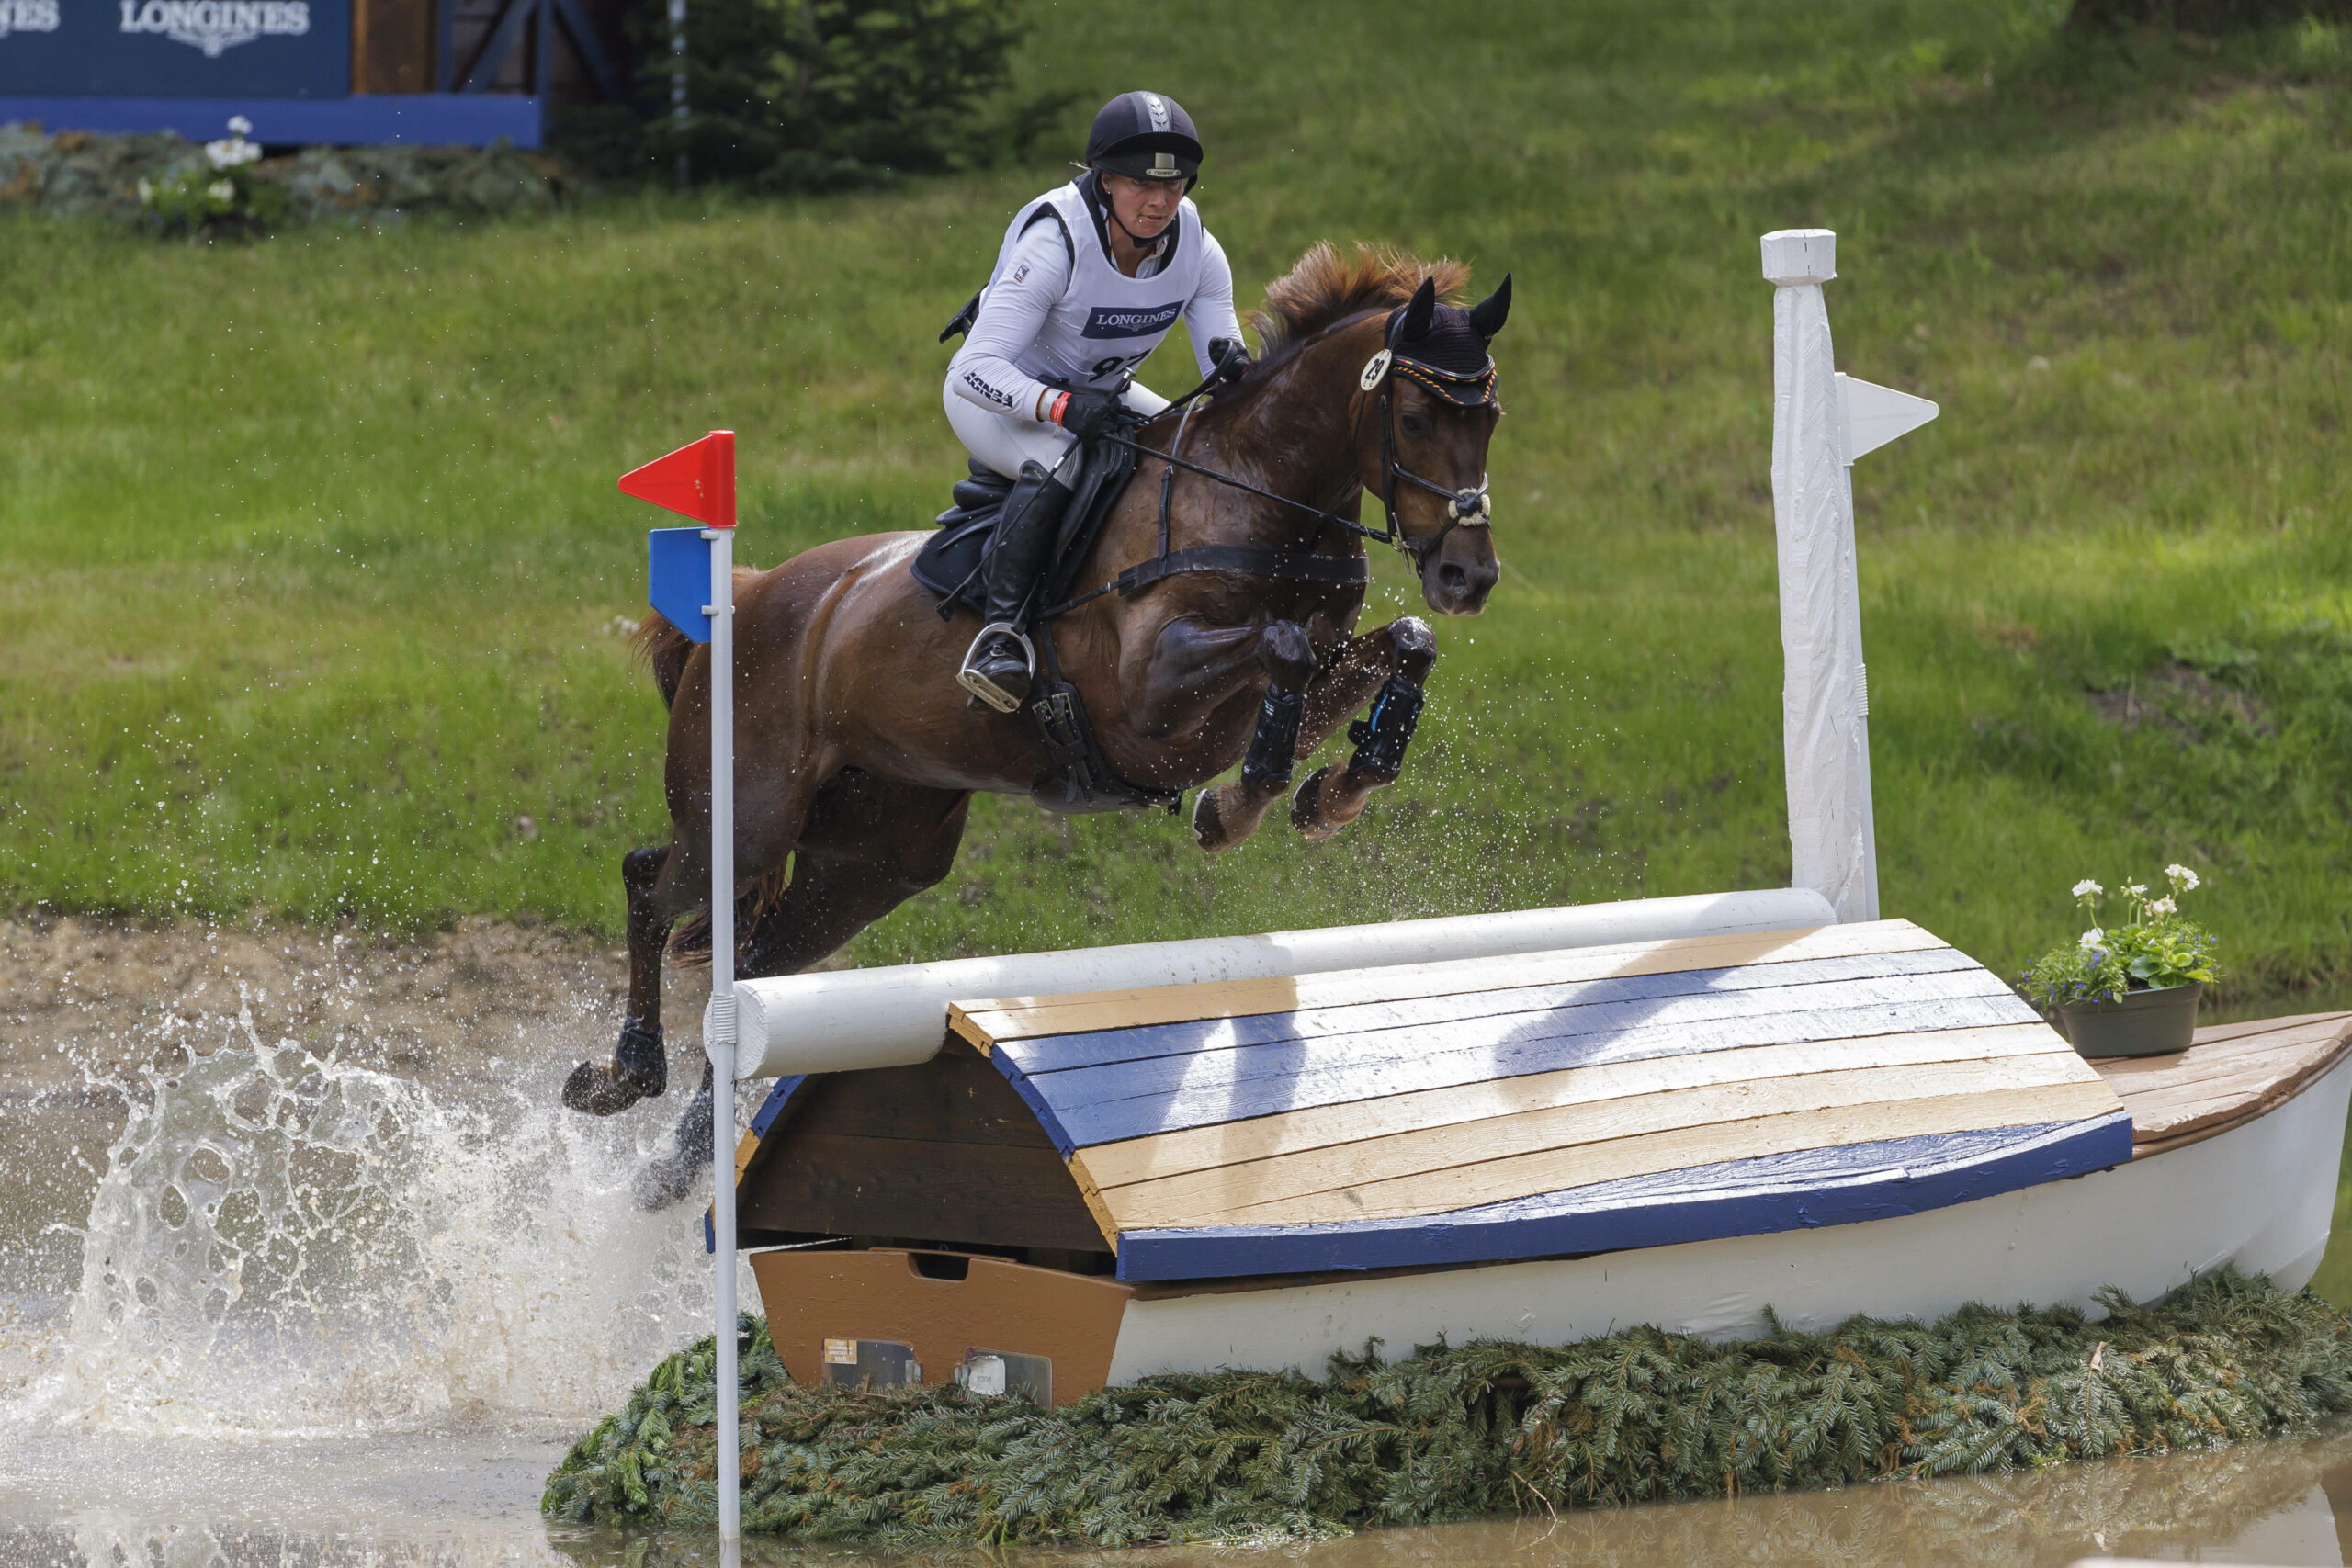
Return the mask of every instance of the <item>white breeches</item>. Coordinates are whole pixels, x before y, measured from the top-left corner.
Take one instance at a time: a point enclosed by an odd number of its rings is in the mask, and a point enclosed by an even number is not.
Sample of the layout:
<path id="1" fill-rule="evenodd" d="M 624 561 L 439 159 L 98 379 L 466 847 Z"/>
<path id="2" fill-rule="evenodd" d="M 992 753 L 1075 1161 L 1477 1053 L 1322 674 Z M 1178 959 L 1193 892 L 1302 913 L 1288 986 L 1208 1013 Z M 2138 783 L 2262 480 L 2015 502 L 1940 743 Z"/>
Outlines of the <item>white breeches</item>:
<path id="1" fill-rule="evenodd" d="M 1006 479 L 1017 479 L 1023 462 L 1035 461 L 1050 472 L 1057 468 L 1075 442 L 1060 426 L 1013 418 L 984 409 L 956 392 L 951 382 L 944 393 L 944 404 L 952 429 L 974 457 Z M 1147 417 L 1167 408 L 1168 401 L 1139 384 L 1130 384 L 1122 399 L 1127 407 Z"/>

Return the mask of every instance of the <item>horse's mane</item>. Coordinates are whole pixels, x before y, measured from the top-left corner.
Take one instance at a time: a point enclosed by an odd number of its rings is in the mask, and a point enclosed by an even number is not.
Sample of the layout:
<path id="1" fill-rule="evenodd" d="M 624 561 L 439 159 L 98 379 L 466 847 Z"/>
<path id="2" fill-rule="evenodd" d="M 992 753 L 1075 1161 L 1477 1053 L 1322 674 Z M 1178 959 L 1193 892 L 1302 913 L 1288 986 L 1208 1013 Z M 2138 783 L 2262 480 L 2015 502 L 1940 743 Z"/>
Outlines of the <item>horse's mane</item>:
<path id="1" fill-rule="evenodd" d="M 1443 256 L 1428 263 L 1390 247 L 1358 243 L 1348 254 L 1326 240 L 1309 248 L 1287 275 L 1267 285 L 1263 307 L 1251 316 L 1268 360 L 1296 346 L 1324 328 L 1371 309 L 1396 307 L 1407 302 L 1424 278 L 1433 278 L 1440 300 L 1455 303 L 1470 275 L 1468 265 Z"/>

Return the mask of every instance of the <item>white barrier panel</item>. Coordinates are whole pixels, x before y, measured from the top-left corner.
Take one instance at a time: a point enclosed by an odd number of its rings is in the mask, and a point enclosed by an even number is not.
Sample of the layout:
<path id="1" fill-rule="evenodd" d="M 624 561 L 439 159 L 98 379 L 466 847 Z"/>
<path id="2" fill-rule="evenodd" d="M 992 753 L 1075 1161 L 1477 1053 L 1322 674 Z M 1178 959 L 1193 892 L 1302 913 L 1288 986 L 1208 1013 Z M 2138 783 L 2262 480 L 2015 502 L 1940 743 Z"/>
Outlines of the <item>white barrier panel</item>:
<path id="1" fill-rule="evenodd" d="M 944 1043 L 945 1010 L 951 1001 L 1269 977 L 1741 931 L 1811 928 L 1838 922 L 1828 901 L 1811 888 L 1788 888 L 1673 897 L 1229 937 L 1070 950 L 741 980 L 735 985 L 741 1078 L 911 1065 L 931 1059 Z"/>

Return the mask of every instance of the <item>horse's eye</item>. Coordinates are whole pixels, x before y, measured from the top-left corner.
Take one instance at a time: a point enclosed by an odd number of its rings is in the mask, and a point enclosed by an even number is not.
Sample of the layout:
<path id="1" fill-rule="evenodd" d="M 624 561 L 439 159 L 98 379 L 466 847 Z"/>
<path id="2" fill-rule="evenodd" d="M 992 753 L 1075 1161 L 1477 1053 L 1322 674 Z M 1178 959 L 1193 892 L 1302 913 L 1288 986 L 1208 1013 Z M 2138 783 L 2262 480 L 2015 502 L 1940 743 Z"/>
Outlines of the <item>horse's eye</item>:
<path id="1" fill-rule="evenodd" d="M 1408 434 L 1418 436 L 1426 434 L 1428 426 L 1426 422 L 1419 414 L 1408 412 L 1401 417 L 1401 426 Z"/>

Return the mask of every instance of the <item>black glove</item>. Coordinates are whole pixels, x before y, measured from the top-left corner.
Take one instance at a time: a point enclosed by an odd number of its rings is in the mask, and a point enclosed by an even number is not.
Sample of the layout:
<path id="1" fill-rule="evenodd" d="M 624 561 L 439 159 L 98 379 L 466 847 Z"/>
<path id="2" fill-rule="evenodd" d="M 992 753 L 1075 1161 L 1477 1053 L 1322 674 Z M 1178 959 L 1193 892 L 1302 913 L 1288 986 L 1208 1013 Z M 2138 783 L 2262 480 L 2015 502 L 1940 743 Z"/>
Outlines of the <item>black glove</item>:
<path id="1" fill-rule="evenodd" d="M 1223 383 L 1238 382 L 1252 364 L 1252 357 L 1244 342 L 1237 339 L 1212 339 L 1208 345 L 1208 354 L 1215 369 L 1215 379 Z"/>
<path id="2" fill-rule="evenodd" d="M 1073 389 L 1061 408 L 1057 423 L 1080 441 L 1091 441 L 1114 427 L 1129 413 L 1121 398 L 1114 393 Z"/>

